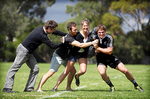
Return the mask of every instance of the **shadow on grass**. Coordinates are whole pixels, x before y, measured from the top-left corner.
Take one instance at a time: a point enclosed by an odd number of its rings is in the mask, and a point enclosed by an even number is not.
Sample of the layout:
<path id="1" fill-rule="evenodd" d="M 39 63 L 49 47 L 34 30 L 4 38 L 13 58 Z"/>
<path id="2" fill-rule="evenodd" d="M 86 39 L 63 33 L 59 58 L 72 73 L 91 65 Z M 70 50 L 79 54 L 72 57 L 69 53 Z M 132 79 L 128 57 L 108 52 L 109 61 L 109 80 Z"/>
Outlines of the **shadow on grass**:
<path id="1" fill-rule="evenodd" d="M 98 90 L 85 90 L 84 89 L 80 90 L 68 91 L 69 92 L 84 92 L 82 91 L 89 92 L 109 92 L 109 90 L 100 90 L 102 89 Z M 132 92 L 134 90 L 115 90 L 115 92 Z M 14 92 L 16 93 L 27 93 L 38 92 L 35 90 L 31 92 L 17 91 Z M 51 90 L 42 90 L 45 92 L 54 92 Z M 65 91 L 67 90 L 59 90 L 59 89 L 55 92 L 60 92 Z M 7 92 L 0 92 L 4 94 L 5 93 Z M 42 93 L 44 92 L 40 92 L 38 93 Z M 13 94 L 13 93 L 12 92 L 12 94 Z"/>
<path id="2" fill-rule="evenodd" d="M 82 92 L 82 91 L 85 91 L 85 92 L 87 91 L 88 92 L 89 91 L 89 92 L 109 92 L 109 90 L 74 90 L 74 91 L 70 91 L 70 92 L 80 92 L 81 91 Z M 132 90 L 115 90 L 115 92 L 132 92 Z M 52 90 L 43 90 L 44 92 L 54 92 Z M 66 91 L 66 90 L 58 90 L 56 92 L 62 92 L 62 91 Z M 69 92 L 69 91 L 68 91 Z"/>

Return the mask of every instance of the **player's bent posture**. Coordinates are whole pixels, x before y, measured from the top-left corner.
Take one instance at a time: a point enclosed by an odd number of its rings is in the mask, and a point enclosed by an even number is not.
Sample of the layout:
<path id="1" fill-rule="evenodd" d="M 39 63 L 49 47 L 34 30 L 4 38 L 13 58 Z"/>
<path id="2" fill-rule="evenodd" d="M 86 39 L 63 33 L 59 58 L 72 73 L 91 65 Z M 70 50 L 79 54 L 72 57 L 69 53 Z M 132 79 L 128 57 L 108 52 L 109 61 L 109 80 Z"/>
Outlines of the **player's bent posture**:
<path id="1" fill-rule="evenodd" d="M 77 28 L 73 28 L 76 27 L 76 24 L 72 22 L 70 22 L 67 27 L 68 31 L 70 31 L 70 33 L 69 33 L 64 37 L 66 38 L 65 43 L 62 44 L 53 54 L 52 60 L 51 61 L 51 65 L 49 70 L 41 79 L 38 86 L 37 91 L 38 92 L 43 92 L 42 89 L 43 84 L 48 80 L 46 79 L 49 79 L 53 74 L 57 72 L 60 66 L 63 65 L 65 68 L 68 60 L 69 53 L 72 47 L 72 45 L 70 45 L 75 39 L 76 34 L 73 34 L 77 32 Z M 67 87 L 66 86 L 66 91 L 71 91 L 74 89 L 71 89 L 71 83 L 76 72 L 76 71 L 75 67 L 73 67 L 68 76 Z M 54 91 L 56 91 L 55 89 Z"/>
<path id="2" fill-rule="evenodd" d="M 81 48 L 85 48 L 92 45 L 99 42 L 97 41 L 99 40 L 96 40 L 88 42 L 83 43 L 85 42 L 81 42 L 76 39 L 74 39 L 71 43 L 70 41 L 70 45 L 72 45 L 72 48 L 70 50 L 69 56 L 66 67 L 64 71 L 60 76 L 55 86 L 52 91 L 57 91 L 57 89 L 58 87 L 65 78 L 69 73 L 70 72 L 73 70 L 75 61 L 74 62 L 75 58 L 71 56 L 73 55 L 72 54 L 77 51 L 73 48 L 77 47 Z M 77 27 L 75 23 L 73 22 L 69 23 L 68 24 L 68 30 L 71 36 L 77 36 L 82 35 L 78 32 L 77 31 Z M 65 37 L 65 42 L 70 38 Z M 81 63 L 84 63 L 85 62 L 83 59 Z"/>
<path id="3" fill-rule="evenodd" d="M 36 60 L 32 53 L 33 53 L 35 49 L 43 43 L 44 43 L 51 48 L 57 48 L 63 43 L 55 44 L 52 42 L 50 40 L 47 36 L 49 34 L 53 34 L 51 33 L 58 35 L 63 36 L 67 34 L 56 30 L 55 30 L 58 25 L 57 24 L 54 20 L 49 20 L 49 22 L 48 20 L 44 26 L 40 26 L 33 30 L 26 38 L 22 43 L 18 45 L 16 53 L 16 57 L 14 61 L 12 66 L 10 68 L 7 74 L 4 87 L 2 91 L 12 93 L 16 91 L 12 91 L 14 82 L 15 75 L 18 70 L 19 70 L 22 65 L 22 64 L 26 63 L 30 69 L 30 72 L 28 80 L 26 86 L 24 90 L 26 92 L 30 92 L 34 90 L 34 86 L 39 72 L 39 68 Z"/>
<path id="4" fill-rule="evenodd" d="M 99 25 L 91 31 L 93 31 L 93 33 L 97 33 L 97 38 L 99 39 L 99 43 L 94 45 L 95 49 L 97 64 L 97 68 L 102 78 L 110 87 L 110 92 L 114 92 L 115 91 L 115 87 L 114 86 L 110 80 L 108 75 L 106 74 L 107 66 L 108 65 L 112 68 L 113 68 L 122 72 L 123 73 L 124 73 L 128 80 L 130 80 L 134 85 L 135 89 L 137 89 L 142 92 L 144 91 L 136 82 L 133 76 L 132 75 L 127 69 L 124 64 L 113 55 L 113 37 L 111 35 L 107 34 L 106 33 L 106 29 L 104 25 Z"/>

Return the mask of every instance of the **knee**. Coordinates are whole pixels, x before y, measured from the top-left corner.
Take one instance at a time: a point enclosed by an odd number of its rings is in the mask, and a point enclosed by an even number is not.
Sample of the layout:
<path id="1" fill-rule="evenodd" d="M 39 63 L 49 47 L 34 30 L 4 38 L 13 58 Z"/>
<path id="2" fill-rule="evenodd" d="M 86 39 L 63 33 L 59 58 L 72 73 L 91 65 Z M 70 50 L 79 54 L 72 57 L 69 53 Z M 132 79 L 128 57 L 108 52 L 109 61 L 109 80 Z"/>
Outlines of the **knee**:
<path id="1" fill-rule="evenodd" d="M 39 72 L 39 67 L 37 65 L 33 70 L 34 73 L 38 74 Z"/>
<path id="2" fill-rule="evenodd" d="M 70 71 L 74 74 L 76 74 L 76 69 L 74 68 Z"/>
<path id="3" fill-rule="evenodd" d="M 99 71 L 99 72 L 101 76 L 105 76 L 106 72 L 102 71 Z"/>
<path id="4" fill-rule="evenodd" d="M 128 74 L 130 72 L 126 69 L 122 71 L 124 74 Z"/>
<path id="5" fill-rule="evenodd" d="M 81 71 L 82 74 L 86 73 L 86 69 L 82 70 Z"/>

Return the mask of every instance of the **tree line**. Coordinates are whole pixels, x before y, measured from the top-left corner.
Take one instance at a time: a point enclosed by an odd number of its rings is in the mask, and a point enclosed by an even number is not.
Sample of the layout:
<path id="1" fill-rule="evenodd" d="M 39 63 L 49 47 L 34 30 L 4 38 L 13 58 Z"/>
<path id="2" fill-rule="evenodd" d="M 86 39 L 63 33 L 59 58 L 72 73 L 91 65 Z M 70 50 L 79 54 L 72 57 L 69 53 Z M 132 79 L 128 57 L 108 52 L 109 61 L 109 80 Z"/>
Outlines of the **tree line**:
<path id="1" fill-rule="evenodd" d="M 114 39 L 114 54 L 123 62 L 127 64 L 150 64 L 150 0 L 80 0 L 73 6 L 67 5 L 66 13 L 71 14 L 72 18 L 63 23 L 58 24 L 57 30 L 59 30 L 67 33 L 66 25 L 69 21 L 73 21 L 77 23 L 80 29 L 80 24 L 81 20 L 86 19 L 90 21 L 91 25 L 91 29 L 92 29 L 99 24 L 104 24 L 107 29 L 107 33 L 113 35 Z M 0 20 L 1 18 L 0 27 L 0 53 L 1 51 L 0 58 L 0 62 L 10 62 L 14 60 L 16 54 L 16 48 L 18 44 L 22 42 L 33 29 L 40 25 L 44 24 L 42 20 L 46 12 L 46 8 L 55 4 L 56 0 L 0 0 Z M 34 53 L 35 57 L 36 57 L 38 62 L 50 62 L 54 49 L 51 49 L 44 44 L 42 44 Z M 59 36 L 50 35 L 49 37 L 53 42 L 58 43 L 61 41 Z M 89 63 L 95 63 L 95 57 L 89 59 Z M 131 31 L 126 32 L 125 33 L 126 29 Z M 75 0 L 69 0 L 73 2 Z M 122 27 L 122 26 L 124 26 L 124 31 Z"/>

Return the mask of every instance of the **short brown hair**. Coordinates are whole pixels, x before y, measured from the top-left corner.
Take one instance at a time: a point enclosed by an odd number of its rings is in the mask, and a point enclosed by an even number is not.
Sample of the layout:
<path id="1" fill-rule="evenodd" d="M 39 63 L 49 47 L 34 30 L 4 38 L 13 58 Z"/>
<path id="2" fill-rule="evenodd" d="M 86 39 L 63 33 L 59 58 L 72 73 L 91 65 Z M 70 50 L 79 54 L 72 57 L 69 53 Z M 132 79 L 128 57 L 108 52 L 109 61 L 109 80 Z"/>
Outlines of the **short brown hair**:
<path id="1" fill-rule="evenodd" d="M 67 29 L 69 32 L 69 29 L 72 30 L 72 26 L 74 26 L 75 28 L 76 24 L 75 22 L 69 22 L 67 25 Z"/>
<path id="2" fill-rule="evenodd" d="M 97 31 L 100 29 L 106 31 L 106 27 L 103 25 L 101 24 L 97 26 Z"/>
<path id="3" fill-rule="evenodd" d="M 46 22 L 44 26 L 47 30 L 49 27 L 52 29 L 59 26 L 58 25 L 54 20 L 50 20 Z"/>

